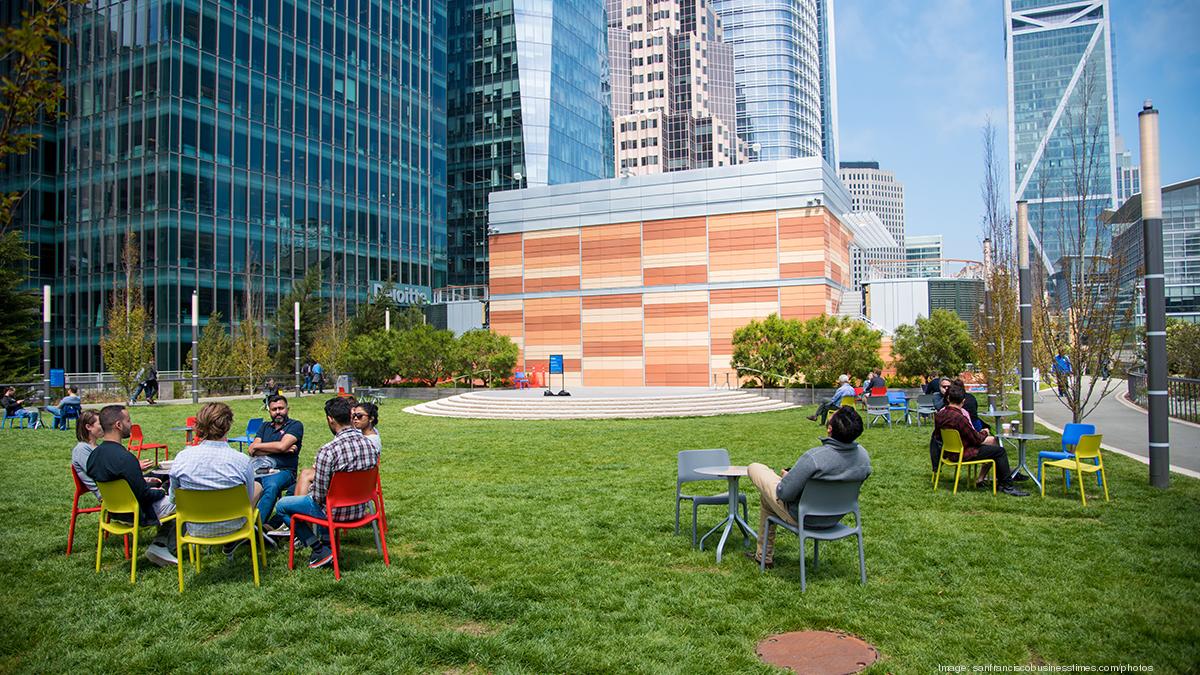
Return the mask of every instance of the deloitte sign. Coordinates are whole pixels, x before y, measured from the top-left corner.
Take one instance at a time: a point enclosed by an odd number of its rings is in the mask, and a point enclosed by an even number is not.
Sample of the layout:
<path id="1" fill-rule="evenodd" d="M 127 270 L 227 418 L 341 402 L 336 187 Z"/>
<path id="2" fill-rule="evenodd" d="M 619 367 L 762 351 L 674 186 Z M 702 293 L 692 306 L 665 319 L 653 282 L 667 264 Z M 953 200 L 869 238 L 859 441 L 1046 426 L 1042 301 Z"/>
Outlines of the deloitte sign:
<path id="1" fill-rule="evenodd" d="M 389 284 L 379 281 L 371 281 L 369 297 L 373 298 L 382 295 L 387 295 L 396 305 L 413 305 L 430 304 L 431 296 L 429 289 L 425 287 L 403 284 Z"/>

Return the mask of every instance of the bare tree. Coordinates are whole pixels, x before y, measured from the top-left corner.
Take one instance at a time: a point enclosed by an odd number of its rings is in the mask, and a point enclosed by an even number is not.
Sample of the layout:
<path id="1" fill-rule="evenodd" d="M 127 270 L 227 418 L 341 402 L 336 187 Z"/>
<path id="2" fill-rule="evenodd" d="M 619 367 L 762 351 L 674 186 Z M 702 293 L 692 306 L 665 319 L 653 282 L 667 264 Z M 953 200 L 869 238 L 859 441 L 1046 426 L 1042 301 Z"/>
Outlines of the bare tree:
<path id="1" fill-rule="evenodd" d="M 1011 388 L 1009 379 L 1016 376 L 1020 350 L 1020 327 L 1012 221 L 1007 205 L 1007 192 L 1004 188 L 1001 158 L 996 152 L 996 128 L 989 116 L 982 131 L 984 178 L 980 189 L 984 209 L 981 221 L 981 229 L 988 249 L 984 269 L 985 283 L 990 294 L 990 312 L 982 310 L 977 320 L 976 362 L 980 364 L 988 385 L 989 392 L 996 395 L 997 404 L 1003 407 Z"/>
<path id="2" fill-rule="evenodd" d="M 1117 277 L 1121 261 L 1114 259 L 1110 225 L 1101 216 L 1102 207 L 1097 196 L 1111 192 L 1105 165 L 1110 161 L 1104 106 L 1105 89 L 1101 88 L 1095 62 L 1087 63 L 1060 121 L 1061 137 L 1067 151 L 1054 178 L 1045 169 L 1038 173 L 1039 202 L 1030 210 L 1031 223 L 1045 247 L 1047 234 L 1055 238 L 1059 245 L 1052 278 L 1036 273 L 1034 299 L 1035 345 L 1041 363 L 1047 364 L 1062 403 L 1071 411 L 1073 422 L 1082 421 L 1117 384 L 1088 375 L 1106 371 L 1127 334 L 1133 306 L 1121 307 Z M 1070 371 L 1053 366 L 1059 354 L 1069 359 Z"/>

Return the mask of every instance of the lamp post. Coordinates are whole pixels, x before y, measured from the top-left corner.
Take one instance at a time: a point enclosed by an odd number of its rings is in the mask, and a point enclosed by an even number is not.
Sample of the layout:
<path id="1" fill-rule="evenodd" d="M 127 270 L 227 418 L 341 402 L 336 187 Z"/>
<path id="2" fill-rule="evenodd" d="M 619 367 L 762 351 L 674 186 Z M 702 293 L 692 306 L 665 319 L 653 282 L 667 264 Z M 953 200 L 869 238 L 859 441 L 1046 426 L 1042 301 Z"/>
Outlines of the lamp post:
<path id="1" fill-rule="evenodd" d="M 390 332 L 390 323 L 391 325 L 390 316 L 390 308 L 385 308 L 385 331 Z"/>
<path id="2" fill-rule="evenodd" d="M 43 407 L 50 406 L 50 334 L 51 308 L 51 285 L 43 285 L 43 337 L 42 341 L 43 353 Z"/>
<path id="3" fill-rule="evenodd" d="M 197 404 L 199 400 L 198 375 L 198 321 L 199 303 L 198 290 L 193 290 L 191 301 L 191 322 L 192 344 L 191 374 L 192 386 L 192 398 L 193 404 Z"/>
<path id="4" fill-rule="evenodd" d="M 985 285 L 984 290 L 984 306 L 985 324 L 987 332 L 987 353 L 989 361 L 988 369 L 990 377 L 997 379 L 1004 375 L 995 371 L 996 362 L 995 357 L 995 323 L 993 315 L 992 298 L 992 254 L 990 238 L 985 238 L 983 244 Z M 996 400 L 996 382 L 988 381 L 988 403 L 989 411 L 995 410 Z"/>
<path id="5" fill-rule="evenodd" d="M 1142 212 L 1145 283 L 1146 346 L 1147 360 L 1148 439 L 1150 482 L 1152 486 L 1166 489 L 1169 484 L 1169 467 L 1168 378 L 1166 354 L 1166 328 L 1162 206 L 1158 112 L 1147 99 L 1139 116 L 1141 162 Z"/>
<path id="6" fill-rule="evenodd" d="M 1029 253 L 1028 203 L 1023 199 L 1017 203 L 1017 227 L 1019 306 L 1021 327 L 1020 356 L 1021 388 L 1021 430 L 1030 434 L 1034 429 L 1034 395 L 1035 383 L 1032 371 L 1033 364 L 1032 293 Z"/>
<path id="7" fill-rule="evenodd" d="M 298 301 L 294 303 L 294 347 L 295 359 L 294 374 L 296 395 L 299 397 L 301 393 L 300 364 L 300 304 Z"/>

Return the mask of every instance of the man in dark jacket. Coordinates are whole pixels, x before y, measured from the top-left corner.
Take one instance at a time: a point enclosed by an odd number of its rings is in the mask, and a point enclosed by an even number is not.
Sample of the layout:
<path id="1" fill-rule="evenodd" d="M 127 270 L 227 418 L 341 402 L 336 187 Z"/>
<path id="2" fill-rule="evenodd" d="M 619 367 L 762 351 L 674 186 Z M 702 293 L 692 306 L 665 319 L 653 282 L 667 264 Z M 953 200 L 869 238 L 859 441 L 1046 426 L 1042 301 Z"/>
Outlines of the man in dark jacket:
<path id="1" fill-rule="evenodd" d="M 971 419 L 972 424 L 976 430 L 982 431 L 985 433 L 990 433 L 990 428 L 978 415 L 978 400 L 975 395 L 967 391 L 962 379 L 956 379 L 951 382 L 952 385 L 957 386 L 963 389 L 965 393 L 965 397 L 962 408 L 967 411 Z"/>
<path id="2" fill-rule="evenodd" d="M 772 515 L 792 524 L 797 524 L 799 500 L 808 481 L 816 479 L 830 481 L 861 482 L 871 474 L 870 459 L 865 449 L 855 441 L 863 431 L 863 420 L 852 407 L 839 408 L 828 421 L 827 430 L 829 437 L 822 439 L 823 444 L 804 453 L 789 470 L 785 468 L 780 475 L 764 464 L 754 463 L 748 466 L 748 475 L 760 492 L 760 549 L 755 553 L 746 553 L 757 561 L 763 556 L 767 567 L 773 566 L 774 528 L 767 525 L 767 517 Z M 840 518 L 832 516 L 808 516 L 805 526 L 809 528 L 827 528 L 837 524 Z"/>
<path id="3" fill-rule="evenodd" d="M 999 481 L 998 490 L 1013 496 L 1028 496 L 1028 492 L 1015 488 L 1012 484 L 1012 475 L 1006 451 L 995 437 L 975 429 L 970 420 L 969 414 L 962 408 L 967 392 L 960 386 L 951 384 L 946 393 L 947 405 L 936 413 L 934 419 L 934 430 L 931 438 L 930 447 L 932 470 L 936 471 L 942 454 L 942 429 L 950 429 L 958 432 L 964 448 L 963 456 L 965 460 L 987 459 L 994 460 L 997 474 L 994 478 Z M 980 472 L 980 483 L 984 478 L 989 465 L 982 465 L 986 467 Z"/>

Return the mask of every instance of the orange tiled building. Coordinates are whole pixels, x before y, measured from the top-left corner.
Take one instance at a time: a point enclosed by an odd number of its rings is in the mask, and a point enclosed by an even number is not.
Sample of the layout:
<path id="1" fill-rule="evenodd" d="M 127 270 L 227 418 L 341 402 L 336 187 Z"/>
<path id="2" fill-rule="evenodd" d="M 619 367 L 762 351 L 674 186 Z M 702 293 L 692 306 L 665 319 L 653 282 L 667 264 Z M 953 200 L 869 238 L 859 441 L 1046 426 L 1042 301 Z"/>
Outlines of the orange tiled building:
<path id="1" fill-rule="evenodd" d="M 490 205 L 490 326 L 519 344 L 523 368 L 546 367 L 550 354 L 563 354 L 567 386 L 708 386 L 730 374 L 731 336 L 736 328 L 773 313 L 799 319 L 838 312 L 843 293 L 850 289 L 850 242 L 873 235 L 847 215 L 851 201 L 833 171 L 817 157 L 494 193 Z"/>

